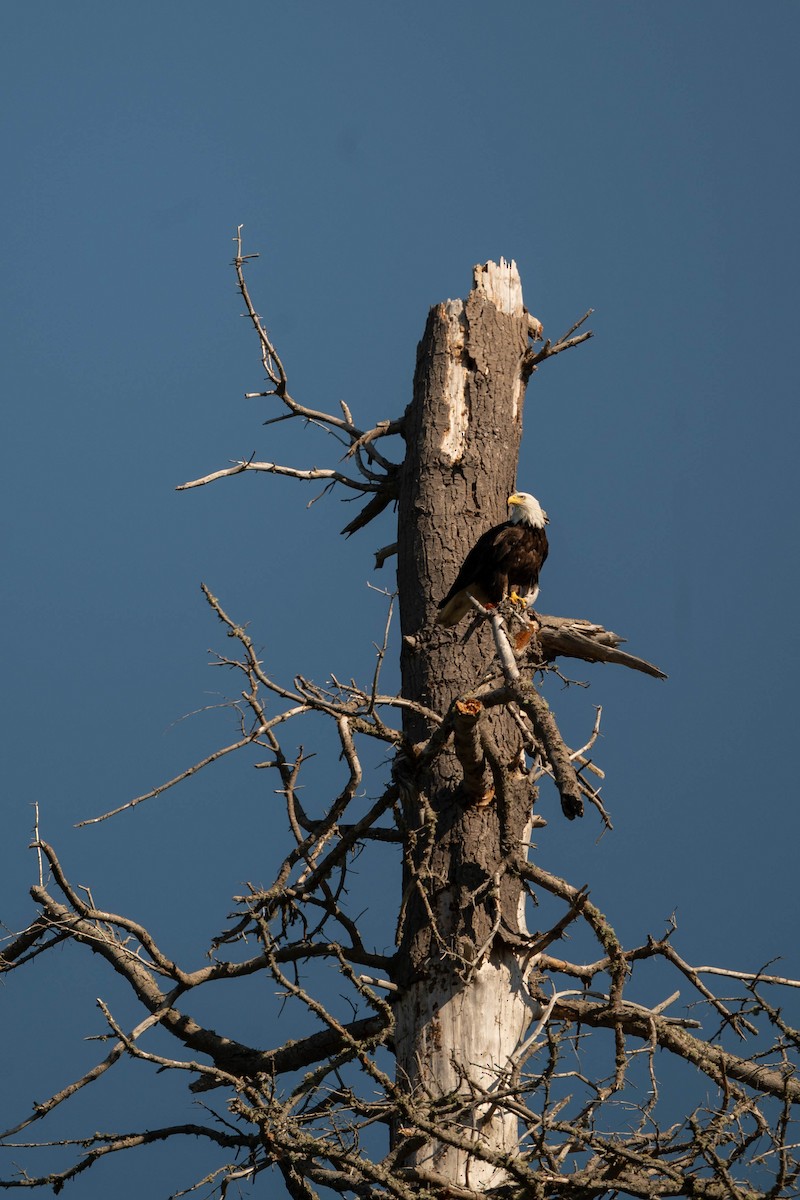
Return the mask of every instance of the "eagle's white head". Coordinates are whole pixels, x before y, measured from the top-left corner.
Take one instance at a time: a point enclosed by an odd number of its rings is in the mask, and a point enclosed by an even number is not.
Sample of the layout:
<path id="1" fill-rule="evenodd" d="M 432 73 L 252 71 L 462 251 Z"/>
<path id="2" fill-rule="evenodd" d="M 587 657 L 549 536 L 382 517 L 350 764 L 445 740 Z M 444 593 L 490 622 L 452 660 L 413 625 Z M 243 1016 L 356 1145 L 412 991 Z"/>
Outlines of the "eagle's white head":
<path id="1" fill-rule="evenodd" d="M 548 522 L 547 514 L 533 495 L 523 492 L 515 492 L 508 498 L 509 518 L 512 523 L 524 522 L 535 528 L 542 529 Z"/>

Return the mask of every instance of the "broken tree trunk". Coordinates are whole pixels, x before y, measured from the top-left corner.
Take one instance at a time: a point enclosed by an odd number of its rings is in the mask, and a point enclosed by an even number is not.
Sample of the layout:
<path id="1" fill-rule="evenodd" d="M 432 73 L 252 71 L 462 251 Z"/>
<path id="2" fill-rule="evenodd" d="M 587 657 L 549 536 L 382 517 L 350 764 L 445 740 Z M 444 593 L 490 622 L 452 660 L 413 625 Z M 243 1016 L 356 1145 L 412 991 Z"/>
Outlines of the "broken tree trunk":
<path id="1" fill-rule="evenodd" d="M 559 341 L 535 351 L 529 342 L 541 339 L 542 325 L 525 310 L 515 264 L 476 266 L 473 287 L 466 301 L 449 301 L 432 308 L 418 352 L 413 398 L 401 424 L 407 453 L 396 477 L 398 508 L 398 581 L 401 627 L 402 695 L 417 706 L 403 710 L 407 753 L 395 762 L 404 826 L 404 869 L 394 1008 L 398 1081 L 417 1131 L 434 1117 L 437 1132 L 408 1138 L 401 1123 L 394 1131 L 398 1162 L 418 1180 L 481 1192 L 509 1181 L 508 1163 L 518 1155 L 518 1119 L 508 1093 L 532 1024 L 542 1010 L 537 990 L 536 945 L 524 926 L 524 885 L 531 828 L 544 821 L 531 813 L 538 794 L 525 752 L 552 774 L 568 819 L 581 815 L 586 794 L 609 823 L 598 797 L 579 777 L 548 706 L 529 679 L 558 656 L 621 664 L 663 679 L 660 669 L 619 649 L 621 637 L 587 620 L 541 616 L 531 623 L 515 615 L 511 642 L 498 612 L 472 636 L 434 624 L 437 607 L 479 534 L 505 518 L 507 498 L 515 489 L 526 382 L 538 363 L 592 335 L 572 336 L 584 317 Z M 519 485 L 538 494 L 538 480 L 526 477 Z"/>
<path id="2" fill-rule="evenodd" d="M 506 712 L 481 713 L 479 730 L 469 730 L 469 712 L 460 714 L 469 744 L 483 746 L 486 786 L 464 787 L 462 765 L 450 748 L 419 765 L 412 759 L 397 767 L 406 831 L 404 891 L 399 930 L 400 994 L 395 1006 L 398 1080 L 420 1116 L 433 1109 L 452 1131 L 452 1143 L 413 1141 L 400 1161 L 419 1175 L 482 1191 L 507 1179 L 501 1162 L 517 1151 L 517 1117 L 498 1097 L 535 1010 L 526 979 L 530 964 L 524 927 L 522 882 L 514 867 L 529 840 L 533 794 L 524 766 L 520 733 Z M 514 489 L 526 381 L 530 368 L 529 336 L 537 328 L 523 307 L 520 281 L 514 263 L 476 267 L 474 286 L 466 301 L 448 301 L 432 309 L 419 347 L 413 397 L 403 423 L 407 449 L 399 483 L 398 577 L 402 639 L 402 695 L 440 714 L 480 676 L 486 651 L 476 637 L 461 645 L 457 633 L 434 626 L 435 609 L 479 532 L 505 518 L 507 497 Z M 420 713 L 407 712 L 405 732 L 412 745 L 424 744 L 435 728 Z M 536 479 L 524 479 L 524 486 L 536 492 Z"/>

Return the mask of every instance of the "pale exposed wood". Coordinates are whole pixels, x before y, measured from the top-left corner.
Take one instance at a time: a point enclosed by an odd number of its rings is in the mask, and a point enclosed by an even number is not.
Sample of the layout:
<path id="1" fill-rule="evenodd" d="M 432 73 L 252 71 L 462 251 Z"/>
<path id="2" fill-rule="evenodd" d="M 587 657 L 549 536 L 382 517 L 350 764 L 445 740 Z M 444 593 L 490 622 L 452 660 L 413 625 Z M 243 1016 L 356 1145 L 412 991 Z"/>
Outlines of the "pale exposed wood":
<path id="1" fill-rule="evenodd" d="M 446 331 L 446 343 L 448 350 L 444 365 L 443 396 L 448 416 L 446 427 L 443 432 L 441 442 L 441 452 L 444 460 L 452 465 L 459 461 L 464 452 L 468 430 L 468 411 L 466 397 L 466 387 L 467 369 L 464 357 L 465 329 L 464 304 L 460 301 L 450 301 L 440 306 L 441 315 Z"/>
<path id="2" fill-rule="evenodd" d="M 522 316 L 524 309 L 520 276 L 514 259 L 509 263 L 501 256 L 499 264 L 490 261 L 482 265 L 476 265 L 473 270 L 474 285 L 500 312 L 516 317 Z"/>
<path id="3" fill-rule="evenodd" d="M 528 993 L 524 968 L 514 955 L 504 951 L 485 958 L 466 978 L 462 987 L 454 987 L 449 972 L 433 972 L 404 991 L 395 1007 L 395 1045 L 413 1044 L 419 1053 L 404 1058 L 399 1076 L 416 1095 L 426 1094 L 434 1100 L 455 1092 L 476 1097 L 488 1093 L 487 1099 L 476 1103 L 460 1118 L 454 1113 L 452 1131 L 497 1154 L 514 1154 L 518 1146 L 518 1120 L 502 1103 L 494 1103 L 488 1098 L 504 1090 L 515 1061 L 515 1055 L 538 1008 Z M 504 1170 L 470 1155 L 462 1149 L 428 1142 L 412 1154 L 413 1166 L 434 1171 L 437 1176 L 480 1192 L 505 1181 Z"/>

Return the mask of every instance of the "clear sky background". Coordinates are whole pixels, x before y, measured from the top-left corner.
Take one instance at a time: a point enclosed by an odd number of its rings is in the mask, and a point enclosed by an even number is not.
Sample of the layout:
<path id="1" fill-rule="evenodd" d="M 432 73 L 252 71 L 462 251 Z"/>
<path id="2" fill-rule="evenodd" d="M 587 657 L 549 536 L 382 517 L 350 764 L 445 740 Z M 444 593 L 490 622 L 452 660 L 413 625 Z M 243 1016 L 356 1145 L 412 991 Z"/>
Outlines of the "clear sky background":
<path id="1" fill-rule="evenodd" d="M 365 584 L 392 586 L 393 571 L 374 572 L 372 551 L 393 539 L 390 515 L 345 542 L 337 533 L 355 511 L 312 486 L 253 475 L 181 495 L 173 486 L 250 455 L 300 466 L 334 465 L 334 443 L 285 425 L 262 426 L 277 410 L 242 396 L 263 386 L 259 355 L 229 267 L 236 225 L 243 222 L 251 285 L 301 402 L 331 410 L 344 398 L 362 426 L 400 415 L 409 400 L 416 345 L 432 303 L 468 294 L 473 263 L 514 257 L 529 308 L 556 337 L 592 305 L 595 340 L 543 367 L 529 385 L 519 485 L 536 493 L 550 514 L 551 555 L 542 580 L 541 609 L 600 620 L 670 674 L 665 684 L 616 668 L 577 668 L 592 687 L 550 694 L 569 739 L 578 744 L 603 704 L 603 738 L 596 751 L 616 832 L 599 841 L 595 818 L 567 825 L 548 796 L 538 861 L 590 889 L 628 944 L 642 940 L 676 910 L 684 957 L 751 970 L 782 954 L 781 971 L 798 977 L 796 768 L 798 651 L 797 378 L 799 7 L 791 3 L 555 3 L 81 3 L 45 3 L 3 9 L 2 368 L 3 695 L 0 919 L 13 931 L 31 919 L 33 802 L 73 881 L 91 886 L 98 905 L 148 922 L 167 949 L 193 968 L 246 880 L 267 881 L 284 841 L 273 776 L 233 761 L 113 822 L 76 831 L 74 824 L 148 790 L 236 735 L 230 713 L 213 708 L 238 685 L 207 665 L 207 648 L 229 648 L 198 587 L 203 579 L 252 634 L 275 677 L 368 677 L 386 606 Z M 3 990 L 0 1124 L 5 1128 L 100 1055 L 98 994 L 132 1020 L 124 993 L 86 954 L 63 952 L 9 978 Z M 124 1065 L 130 1096 L 97 1088 L 59 1128 L 127 1127 L 166 1087 L 174 1120 L 193 1119 L 185 1087 Z M 70 1186 L 75 1197 L 134 1196 L 163 1169 L 155 1196 L 192 1180 L 193 1148 L 99 1167 Z M 391 949 L 398 892 L 390 863 L 361 863 L 375 947 Z M 203 1014 L 217 1029 L 267 1047 L 292 1032 L 263 1020 L 270 998 L 252 994 L 233 1021 L 225 1000 Z M 329 795 L 331 764 L 309 775 L 309 795 Z"/>

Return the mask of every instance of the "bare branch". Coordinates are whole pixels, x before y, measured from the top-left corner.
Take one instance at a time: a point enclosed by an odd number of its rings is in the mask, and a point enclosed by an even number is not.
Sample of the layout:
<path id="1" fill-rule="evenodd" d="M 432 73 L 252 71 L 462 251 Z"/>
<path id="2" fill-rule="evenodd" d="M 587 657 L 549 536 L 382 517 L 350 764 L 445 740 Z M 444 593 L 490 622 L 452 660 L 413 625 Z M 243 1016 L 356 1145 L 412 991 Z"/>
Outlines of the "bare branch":
<path id="1" fill-rule="evenodd" d="M 395 556 L 397 553 L 397 542 L 395 542 L 383 547 L 379 550 L 375 552 L 375 569 L 381 569 L 388 558 Z"/>
<path id="2" fill-rule="evenodd" d="M 745 982 L 795 988 L 800 988 L 800 980 L 758 972 L 753 973 L 710 966 L 695 966 L 688 969 L 695 975 L 710 974 L 735 979 Z"/>
<path id="3" fill-rule="evenodd" d="M 301 469 L 282 465 L 272 462 L 260 462 L 249 460 L 237 460 L 231 467 L 218 470 L 200 478 L 177 485 L 175 490 L 182 491 L 212 483 L 219 479 L 229 477 L 247 472 L 269 473 L 305 481 L 313 481 L 323 479 L 331 481 L 360 492 L 378 491 L 379 485 L 356 480 L 335 469 L 323 468 Z M 384 501 L 382 508 L 391 501 L 391 496 Z"/>
<path id="4" fill-rule="evenodd" d="M 570 757 L 548 705 L 533 686 L 518 680 L 509 690 L 512 698 L 528 716 L 531 721 L 537 740 L 541 745 L 552 769 L 561 800 L 564 815 L 571 820 L 583 814 L 582 789 Z"/>
<path id="5" fill-rule="evenodd" d="M 668 678 L 661 670 L 644 660 L 617 648 L 625 639 L 595 623 L 587 620 L 536 614 L 540 626 L 538 636 L 545 659 L 549 661 L 561 656 L 575 658 L 590 662 L 607 662 L 626 666 L 660 679 Z"/>
<path id="6" fill-rule="evenodd" d="M 386 485 L 373 497 L 359 514 L 343 528 L 341 532 L 348 537 L 358 530 L 363 528 L 388 507 L 396 498 L 396 489 L 390 485 Z"/>
<path id="7" fill-rule="evenodd" d="M 259 730 L 224 747 L 212 753 L 163 784 L 93 818 L 86 818 L 76 823 L 77 828 L 99 823 L 137 806 L 141 803 L 158 796 L 180 783 L 196 774 L 201 770 L 229 754 L 241 749 L 254 741 L 262 731 Z"/>
<path id="8" fill-rule="evenodd" d="M 585 342 L 593 337 L 593 331 L 588 331 L 577 336 L 572 336 L 576 331 L 592 314 L 595 310 L 589 309 L 584 315 L 575 322 L 565 334 L 554 343 L 548 339 L 540 351 L 534 353 L 531 347 L 527 352 L 524 369 L 527 375 L 534 371 L 540 363 L 551 357 Z"/>

